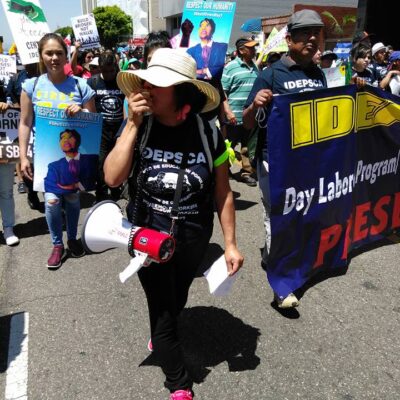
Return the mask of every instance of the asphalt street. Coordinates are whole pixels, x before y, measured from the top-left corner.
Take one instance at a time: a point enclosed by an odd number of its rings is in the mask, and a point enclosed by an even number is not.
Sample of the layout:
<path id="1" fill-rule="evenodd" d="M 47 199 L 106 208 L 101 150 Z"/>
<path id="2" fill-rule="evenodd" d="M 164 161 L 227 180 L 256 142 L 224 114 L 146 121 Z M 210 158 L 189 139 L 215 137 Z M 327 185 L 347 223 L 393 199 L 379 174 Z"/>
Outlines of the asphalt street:
<path id="1" fill-rule="evenodd" d="M 202 277 L 196 278 L 179 326 L 187 364 L 194 378 L 196 399 L 225 400 L 298 400 L 396 400 L 400 399 L 400 306 L 397 300 L 400 296 L 399 262 L 400 244 L 383 243 L 354 257 L 346 273 L 331 278 L 322 277 L 307 288 L 296 311 L 284 314 L 272 306 L 273 293 L 260 266 L 260 253 L 264 236 L 258 189 L 231 180 L 236 199 L 238 244 L 245 257 L 245 264 L 229 296 L 221 298 L 210 296 L 206 280 Z M 166 400 L 169 394 L 163 386 L 163 374 L 146 347 L 149 335 L 146 299 L 136 276 L 122 284 L 117 277 L 130 260 L 127 252 L 117 249 L 79 259 L 67 259 L 58 271 L 49 271 L 45 265 L 52 246 L 43 214 L 28 208 L 25 194 L 16 194 L 17 225 L 15 231 L 21 239 L 20 245 L 9 249 L 0 238 L 0 399 L 11 399 L 6 387 L 9 383 L 7 362 L 13 362 L 13 354 L 22 353 L 21 341 L 29 339 L 29 347 L 26 353 L 28 372 L 26 400 L 124 400 L 133 399 Z M 9 352 L 10 322 L 17 313 L 26 313 L 29 319 L 13 350 Z M 216 218 L 214 234 L 211 241 L 208 258 L 221 252 L 221 232 Z M 89 194 L 84 196 L 81 223 L 94 198 Z"/>

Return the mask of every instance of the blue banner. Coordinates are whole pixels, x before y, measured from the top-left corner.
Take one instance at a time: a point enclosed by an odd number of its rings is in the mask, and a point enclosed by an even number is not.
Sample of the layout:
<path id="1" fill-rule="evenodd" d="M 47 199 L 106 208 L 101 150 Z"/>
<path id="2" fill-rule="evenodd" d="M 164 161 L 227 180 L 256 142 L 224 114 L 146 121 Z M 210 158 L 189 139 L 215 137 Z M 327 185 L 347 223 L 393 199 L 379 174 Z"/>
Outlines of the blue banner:
<path id="1" fill-rule="evenodd" d="M 348 257 L 351 250 L 380 239 L 400 227 L 400 188 L 399 169 L 400 147 L 400 98 L 373 87 L 358 92 L 355 85 L 274 97 L 274 102 L 268 122 L 268 145 L 271 198 L 271 223 L 272 239 L 267 271 L 269 281 L 273 289 L 278 295 L 285 296 L 302 286 L 312 276 L 323 269 L 344 266 L 348 263 Z"/>

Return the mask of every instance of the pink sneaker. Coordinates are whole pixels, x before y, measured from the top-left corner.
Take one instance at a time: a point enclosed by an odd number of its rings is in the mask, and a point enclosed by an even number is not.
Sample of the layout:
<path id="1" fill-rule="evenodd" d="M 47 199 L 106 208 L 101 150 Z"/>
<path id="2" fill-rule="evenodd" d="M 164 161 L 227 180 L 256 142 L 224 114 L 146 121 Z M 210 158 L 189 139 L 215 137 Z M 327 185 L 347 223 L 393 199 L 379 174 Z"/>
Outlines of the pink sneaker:
<path id="1" fill-rule="evenodd" d="M 193 394 L 191 390 L 189 389 L 185 389 L 187 390 L 178 390 L 170 394 L 170 400 L 193 400 Z"/>
<path id="2" fill-rule="evenodd" d="M 149 352 L 153 352 L 153 348 L 152 341 L 150 338 L 147 345 L 147 348 Z"/>

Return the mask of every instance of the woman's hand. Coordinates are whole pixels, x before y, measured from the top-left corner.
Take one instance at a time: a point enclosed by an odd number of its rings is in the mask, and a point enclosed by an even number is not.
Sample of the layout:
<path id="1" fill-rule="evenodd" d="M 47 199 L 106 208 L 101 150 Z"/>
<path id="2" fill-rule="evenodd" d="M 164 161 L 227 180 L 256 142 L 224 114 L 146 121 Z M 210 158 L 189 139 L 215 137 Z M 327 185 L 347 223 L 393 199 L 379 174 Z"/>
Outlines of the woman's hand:
<path id="1" fill-rule="evenodd" d="M 9 105 L 8 104 L 4 102 L 0 102 L 0 113 L 4 113 L 9 107 Z"/>
<path id="2" fill-rule="evenodd" d="M 229 276 L 233 276 L 242 266 L 244 261 L 244 258 L 235 245 L 231 245 L 225 249 L 225 261 L 226 259 L 227 268 Z"/>
<path id="3" fill-rule="evenodd" d="M 67 116 L 71 117 L 75 115 L 81 111 L 82 111 L 82 107 L 77 104 L 71 104 L 66 107 L 65 112 Z"/>
<path id="4" fill-rule="evenodd" d="M 129 121 L 133 123 L 136 127 L 140 126 L 143 120 L 144 113 L 152 113 L 152 103 L 149 92 L 145 91 L 138 93 L 134 93 L 136 92 L 131 93 L 127 99 L 128 103 L 128 117 Z"/>
<path id="5" fill-rule="evenodd" d="M 30 161 L 27 159 L 29 158 L 23 157 L 21 155 L 20 165 L 21 173 L 26 177 L 31 180 L 33 179 L 33 176 Z"/>

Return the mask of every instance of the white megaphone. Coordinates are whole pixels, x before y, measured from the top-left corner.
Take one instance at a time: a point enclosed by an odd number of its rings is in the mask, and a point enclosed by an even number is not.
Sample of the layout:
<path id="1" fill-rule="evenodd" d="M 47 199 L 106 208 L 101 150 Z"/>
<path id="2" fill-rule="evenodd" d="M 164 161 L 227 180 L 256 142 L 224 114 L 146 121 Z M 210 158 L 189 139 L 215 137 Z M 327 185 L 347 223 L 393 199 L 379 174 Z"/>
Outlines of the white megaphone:
<path id="1" fill-rule="evenodd" d="M 110 200 L 106 200 L 99 203 L 90 209 L 84 220 L 81 237 L 82 243 L 85 249 L 89 253 L 100 253 L 113 248 L 120 248 L 127 249 L 129 253 L 133 258 L 127 268 L 119 274 L 121 282 L 125 282 L 128 278 L 138 271 L 143 266 L 148 266 L 152 262 L 163 263 L 169 260 L 173 255 L 175 248 L 175 240 L 171 235 L 148 228 L 138 227 L 133 225 L 124 217 L 118 204 Z"/>

